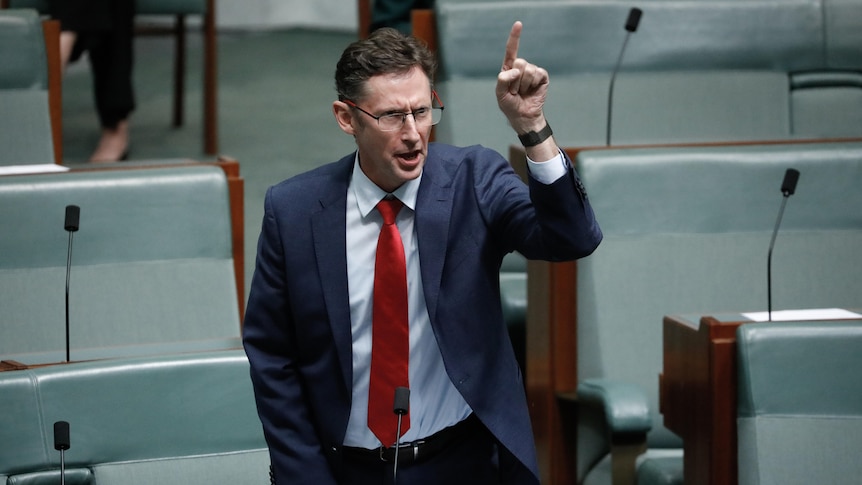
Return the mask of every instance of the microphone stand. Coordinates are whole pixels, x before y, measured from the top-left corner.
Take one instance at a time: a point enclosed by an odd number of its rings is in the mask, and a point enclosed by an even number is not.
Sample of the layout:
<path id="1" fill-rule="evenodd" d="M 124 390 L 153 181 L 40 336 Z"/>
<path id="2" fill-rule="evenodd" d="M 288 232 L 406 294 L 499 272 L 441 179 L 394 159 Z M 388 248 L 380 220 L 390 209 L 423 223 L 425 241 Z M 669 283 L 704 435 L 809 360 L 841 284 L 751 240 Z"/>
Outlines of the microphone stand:
<path id="1" fill-rule="evenodd" d="M 613 105 L 613 97 L 615 81 L 617 73 L 622 61 L 626 46 L 632 33 L 627 31 L 622 48 L 620 52 L 613 71 L 609 87 L 608 102 L 608 106 L 607 110 L 608 112 L 606 132 L 606 146 L 611 146 L 612 107 Z"/>
<path id="2" fill-rule="evenodd" d="M 613 69 L 609 87 L 607 114 L 606 141 L 606 146 L 610 146 L 611 142 L 612 116 L 614 87 L 617 74 L 619 70 L 626 48 L 627 44 L 632 33 L 636 31 L 642 14 L 641 10 L 637 8 L 631 8 L 625 27 L 626 33 L 623 44 L 618 56 L 614 69 Z"/>
<path id="3" fill-rule="evenodd" d="M 771 283 L 772 279 L 771 274 L 773 250 L 779 228 L 783 215 L 784 210 L 789 196 L 793 194 L 799 177 L 799 171 L 791 168 L 786 171 L 781 190 L 783 195 L 782 202 L 780 207 L 768 250 L 767 273 L 768 322 L 772 322 L 772 287 Z"/>
<path id="4" fill-rule="evenodd" d="M 767 276 L 768 280 L 767 284 L 768 296 L 768 321 L 772 322 L 772 287 L 771 282 L 772 254 L 778 231 L 779 226 L 781 221 L 786 203 L 788 199 L 788 195 L 785 195 L 782 200 L 775 227 L 771 239 L 768 252 L 767 271 Z"/>
<path id="5" fill-rule="evenodd" d="M 60 467 L 61 485 L 65 485 L 65 450 L 70 449 L 70 436 L 69 423 L 65 421 L 58 421 L 54 423 L 54 448 L 60 452 Z"/>
<path id="6" fill-rule="evenodd" d="M 69 231 L 68 249 L 67 256 L 67 265 L 65 291 L 65 340 L 66 362 L 70 362 L 70 329 L 69 306 L 70 271 L 71 267 L 72 249 L 73 236 L 74 231 Z"/>
<path id="7" fill-rule="evenodd" d="M 64 229 L 69 232 L 66 272 L 65 299 L 65 339 L 66 363 L 70 362 L 70 335 L 69 312 L 69 295 L 71 266 L 73 239 L 73 235 L 78 229 L 79 224 L 80 208 L 75 205 L 68 205 L 66 208 Z"/>
<path id="8" fill-rule="evenodd" d="M 395 390 L 394 407 L 394 411 L 397 416 L 397 427 L 393 468 L 393 484 L 397 485 L 397 474 L 400 449 L 400 440 L 403 416 L 409 412 L 409 398 L 410 390 L 406 387 L 397 387 Z"/>

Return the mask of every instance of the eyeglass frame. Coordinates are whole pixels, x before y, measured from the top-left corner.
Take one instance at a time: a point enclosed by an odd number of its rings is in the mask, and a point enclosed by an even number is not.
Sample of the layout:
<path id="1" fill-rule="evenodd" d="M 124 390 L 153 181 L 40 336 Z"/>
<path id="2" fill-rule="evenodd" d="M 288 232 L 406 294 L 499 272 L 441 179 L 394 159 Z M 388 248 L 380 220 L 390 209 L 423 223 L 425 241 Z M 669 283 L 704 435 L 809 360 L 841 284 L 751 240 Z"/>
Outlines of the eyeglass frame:
<path id="1" fill-rule="evenodd" d="M 405 112 L 397 112 L 387 113 L 377 116 L 361 108 L 353 100 L 345 99 L 342 101 L 349 106 L 358 110 L 372 118 L 376 121 L 381 131 L 388 132 L 393 132 L 398 131 L 404 127 L 408 115 L 413 115 L 414 123 L 416 122 L 415 111 Z M 430 109 L 432 117 L 432 122 L 430 126 L 434 126 L 439 123 L 440 119 L 435 123 L 433 120 L 433 110 L 440 110 L 442 120 L 442 112 L 444 111 L 445 107 L 436 91 L 432 89 L 432 106 L 429 108 L 419 108 L 422 109 Z M 393 117 L 396 116 L 401 116 L 401 125 L 391 130 L 384 130 L 380 124 L 380 119 L 384 117 Z M 440 105 L 434 108 L 433 104 L 435 100 Z"/>

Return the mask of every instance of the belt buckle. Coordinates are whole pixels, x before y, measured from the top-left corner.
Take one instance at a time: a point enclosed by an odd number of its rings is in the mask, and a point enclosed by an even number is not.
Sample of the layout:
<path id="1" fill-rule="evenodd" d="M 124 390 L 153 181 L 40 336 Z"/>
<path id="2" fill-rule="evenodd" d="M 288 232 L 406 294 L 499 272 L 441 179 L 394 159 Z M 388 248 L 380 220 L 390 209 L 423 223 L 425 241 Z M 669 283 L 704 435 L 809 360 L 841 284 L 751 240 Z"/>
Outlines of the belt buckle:
<path id="1" fill-rule="evenodd" d="M 409 463 L 415 462 L 419 456 L 419 447 L 425 444 L 425 440 L 417 440 L 415 441 L 401 444 L 397 447 L 399 462 L 407 461 Z M 388 463 L 395 460 L 395 447 L 389 448 L 382 446 L 378 448 L 379 457 L 382 462 Z M 412 452 L 412 456 L 403 454 L 406 452 Z M 387 456 L 387 452 L 391 452 L 391 458 Z"/>
<path id="2" fill-rule="evenodd" d="M 412 449 L 413 453 L 413 460 L 414 462 L 418 460 L 419 456 L 419 447 L 425 444 L 425 440 L 417 440 L 409 444 Z"/>

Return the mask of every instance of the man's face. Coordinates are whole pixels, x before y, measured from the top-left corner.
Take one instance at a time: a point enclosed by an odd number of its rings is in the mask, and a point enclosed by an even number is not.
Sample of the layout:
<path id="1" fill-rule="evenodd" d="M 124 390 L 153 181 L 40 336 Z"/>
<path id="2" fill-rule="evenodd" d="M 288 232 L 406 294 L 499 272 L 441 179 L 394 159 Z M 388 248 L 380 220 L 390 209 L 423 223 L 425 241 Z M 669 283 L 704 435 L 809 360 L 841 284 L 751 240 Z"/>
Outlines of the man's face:
<path id="1" fill-rule="evenodd" d="M 413 116 L 408 115 L 400 128 L 394 131 L 382 131 L 374 118 L 344 102 L 336 101 L 332 107 L 341 130 L 354 136 L 359 152 L 360 166 L 368 178 L 385 191 L 392 192 L 405 182 L 414 179 L 420 175 L 426 159 L 431 126 L 417 126 Z M 379 75 L 367 80 L 364 99 L 352 101 L 360 108 L 375 116 L 393 113 L 409 113 L 421 108 L 432 108 L 432 97 L 429 79 L 418 66 L 405 73 Z"/>

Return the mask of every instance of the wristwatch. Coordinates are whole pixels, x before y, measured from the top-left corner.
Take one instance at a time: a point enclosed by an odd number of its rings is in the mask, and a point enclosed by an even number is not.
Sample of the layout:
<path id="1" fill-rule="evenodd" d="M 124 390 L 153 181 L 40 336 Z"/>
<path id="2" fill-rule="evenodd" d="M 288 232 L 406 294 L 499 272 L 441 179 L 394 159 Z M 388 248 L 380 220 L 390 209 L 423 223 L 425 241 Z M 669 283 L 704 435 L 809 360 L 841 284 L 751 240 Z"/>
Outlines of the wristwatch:
<path id="1" fill-rule="evenodd" d="M 549 124 L 546 123 L 545 127 L 538 132 L 532 131 L 517 136 L 524 147 L 532 147 L 541 143 L 551 136 L 553 132 Z"/>

